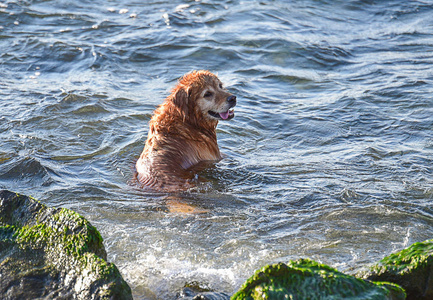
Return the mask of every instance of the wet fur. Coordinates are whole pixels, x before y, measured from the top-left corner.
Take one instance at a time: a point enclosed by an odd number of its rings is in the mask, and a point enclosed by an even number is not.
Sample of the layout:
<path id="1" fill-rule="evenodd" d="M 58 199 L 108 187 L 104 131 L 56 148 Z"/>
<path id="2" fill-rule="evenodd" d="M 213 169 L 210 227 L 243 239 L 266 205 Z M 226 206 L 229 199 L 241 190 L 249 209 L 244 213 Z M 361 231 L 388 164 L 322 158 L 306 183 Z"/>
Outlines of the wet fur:
<path id="1" fill-rule="evenodd" d="M 217 161 L 221 159 L 221 154 L 217 143 L 216 128 L 219 120 L 209 115 L 208 110 L 225 111 L 235 105 L 226 103 L 230 93 L 222 87 L 221 83 L 215 75 L 208 71 L 194 71 L 181 78 L 176 86 L 162 104 L 155 111 L 149 123 L 149 133 L 144 149 L 136 164 L 137 179 L 140 184 L 162 191 L 176 191 L 188 189 L 193 186 L 191 180 L 194 174 L 188 170 L 201 162 L 208 161 Z M 210 90 L 215 97 L 204 97 Z"/>

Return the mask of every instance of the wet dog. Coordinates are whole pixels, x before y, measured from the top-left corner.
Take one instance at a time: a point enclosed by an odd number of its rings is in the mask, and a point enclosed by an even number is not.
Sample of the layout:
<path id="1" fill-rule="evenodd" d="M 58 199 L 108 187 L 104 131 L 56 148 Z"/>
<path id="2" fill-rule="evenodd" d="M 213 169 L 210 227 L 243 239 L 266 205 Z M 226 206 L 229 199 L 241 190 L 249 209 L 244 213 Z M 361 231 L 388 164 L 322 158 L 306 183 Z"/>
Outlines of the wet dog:
<path id="1" fill-rule="evenodd" d="M 216 126 L 220 120 L 230 120 L 235 116 L 232 109 L 236 104 L 236 97 L 227 91 L 217 76 L 208 71 L 194 71 L 181 78 L 176 86 L 162 104 L 155 111 L 150 121 L 148 137 L 143 151 L 136 164 L 136 178 L 140 184 L 161 191 L 176 191 L 185 190 L 193 186 L 191 179 L 195 176 L 189 170 L 200 163 L 210 161 L 219 161 L 222 157 L 217 143 Z"/>

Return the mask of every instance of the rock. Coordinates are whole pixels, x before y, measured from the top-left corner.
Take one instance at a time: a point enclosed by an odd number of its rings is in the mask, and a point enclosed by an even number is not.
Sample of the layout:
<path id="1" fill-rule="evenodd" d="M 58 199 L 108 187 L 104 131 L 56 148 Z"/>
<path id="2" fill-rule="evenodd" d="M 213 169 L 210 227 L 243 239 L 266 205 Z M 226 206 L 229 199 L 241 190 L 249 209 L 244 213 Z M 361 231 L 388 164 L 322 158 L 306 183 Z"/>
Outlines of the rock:
<path id="1" fill-rule="evenodd" d="M 344 274 L 328 266 L 306 259 L 302 259 L 295 261 L 290 261 L 287 265 L 282 263 L 266 266 L 256 272 L 252 277 L 248 279 L 237 293 L 231 297 L 232 300 L 251 299 L 349 299 L 405 299 L 405 294 L 403 289 L 396 285 L 389 283 L 375 283 Z"/>
<path id="2" fill-rule="evenodd" d="M 230 300 L 230 296 L 224 293 L 215 292 L 209 291 L 199 291 L 192 288 L 187 287 L 182 289 L 182 291 L 178 294 L 176 299 L 181 300 Z"/>
<path id="3" fill-rule="evenodd" d="M 427 240 L 427 241 L 416 243 L 407 248 L 386 257 L 368 271 L 358 275 L 359 277 L 376 281 L 386 281 L 395 283 L 403 287 L 406 291 L 408 300 L 415 299 L 433 299 L 433 240 Z"/>
<path id="4" fill-rule="evenodd" d="M 230 296 L 228 294 L 217 292 L 212 291 L 209 289 L 201 287 L 199 283 L 195 282 L 187 284 L 186 284 L 184 288 L 182 289 L 180 293 L 178 293 L 176 299 L 179 300 L 230 300 Z"/>
<path id="5" fill-rule="evenodd" d="M 3 299 L 33 299 L 37 298 L 52 299 L 132 299 L 131 289 L 123 279 L 115 265 L 106 262 L 106 253 L 99 232 L 85 219 L 71 210 L 58 208 L 50 208 L 29 197 L 2 190 L 0 194 L 0 294 Z"/>

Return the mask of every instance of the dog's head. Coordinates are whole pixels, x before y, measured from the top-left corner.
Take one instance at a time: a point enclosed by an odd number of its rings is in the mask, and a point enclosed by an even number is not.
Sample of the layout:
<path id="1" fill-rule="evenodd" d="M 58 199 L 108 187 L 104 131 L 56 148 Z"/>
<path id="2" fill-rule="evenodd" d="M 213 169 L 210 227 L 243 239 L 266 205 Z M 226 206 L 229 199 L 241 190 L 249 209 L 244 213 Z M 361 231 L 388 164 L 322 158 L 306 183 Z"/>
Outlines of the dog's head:
<path id="1" fill-rule="evenodd" d="M 227 91 L 216 75 L 208 71 L 194 71 L 180 78 L 179 83 L 173 91 L 172 96 L 172 100 L 176 107 L 180 109 L 185 119 L 195 120 L 198 123 L 208 123 L 215 124 L 220 120 L 228 120 L 234 118 L 234 113 L 232 109 L 236 104 L 236 97 Z"/>

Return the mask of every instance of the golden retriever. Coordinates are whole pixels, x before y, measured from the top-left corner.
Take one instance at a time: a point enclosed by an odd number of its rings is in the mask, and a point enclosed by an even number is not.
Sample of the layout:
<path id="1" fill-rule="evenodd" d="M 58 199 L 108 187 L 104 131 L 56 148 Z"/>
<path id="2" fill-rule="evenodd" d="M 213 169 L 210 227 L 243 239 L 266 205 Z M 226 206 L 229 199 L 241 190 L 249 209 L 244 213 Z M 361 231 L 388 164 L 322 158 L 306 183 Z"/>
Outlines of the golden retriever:
<path id="1" fill-rule="evenodd" d="M 193 186 L 192 181 L 194 175 L 190 168 L 202 162 L 211 161 L 217 161 L 222 158 L 217 144 L 216 127 L 220 120 L 230 120 L 235 116 L 232 109 L 236 104 L 236 97 L 226 90 L 217 76 L 208 71 L 194 71 L 183 76 L 167 98 L 155 111 L 149 123 L 149 133 L 144 149 L 136 164 L 136 178 L 141 185 L 160 191 L 176 191 L 185 190 Z"/>

